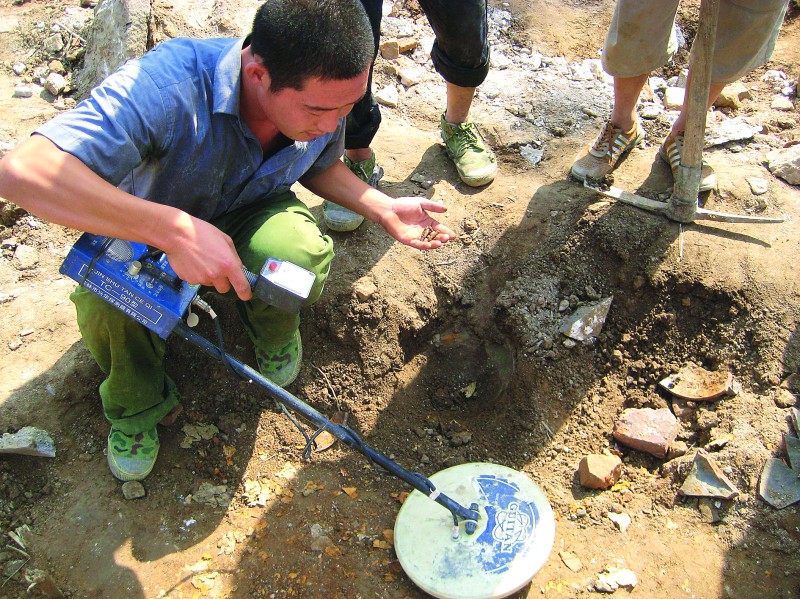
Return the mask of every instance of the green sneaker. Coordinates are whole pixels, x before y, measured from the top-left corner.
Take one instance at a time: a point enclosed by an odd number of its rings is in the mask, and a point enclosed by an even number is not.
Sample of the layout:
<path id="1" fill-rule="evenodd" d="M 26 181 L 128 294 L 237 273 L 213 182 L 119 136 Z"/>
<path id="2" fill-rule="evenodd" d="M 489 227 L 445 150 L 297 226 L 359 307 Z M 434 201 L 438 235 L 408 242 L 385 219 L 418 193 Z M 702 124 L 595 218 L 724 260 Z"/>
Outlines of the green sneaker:
<path id="1" fill-rule="evenodd" d="M 461 179 L 466 184 L 473 187 L 479 187 L 491 183 L 495 178 L 497 171 L 497 167 L 495 155 L 482 137 L 476 124 L 471 121 L 461 124 L 455 124 L 447 122 L 443 113 L 440 120 L 441 134 L 448 155 L 454 163 Z"/>
<path id="2" fill-rule="evenodd" d="M 256 347 L 256 359 L 260 373 L 280 387 L 285 387 L 292 383 L 298 375 L 301 367 L 302 357 L 302 344 L 299 330 L 297 330 L 294 337 L 284 346 L 275 352 L 269 352 Z"/>
<path id="3" fill-rule="evenodd" d="M 348 209 L 326 200 L 323 204 L 323 219 L 330 230 L 341 232 L 347 232 L 355 230 L 363 223 L 364 217 Z M 354 162 L 345 155 L 343 158 L 345 165 L 363 181 L 376 189 L 384 173 L 383 169 L 376 164 L 376 159 L 374 151 L 370 157 L 364 161 Z"/>
<path id="4" fill-rule="evenodd" d="M 108 436 L 107 451 L 107 459 L 111 472 L 116 479 L 123 481 L 142 480 L 148 476 L 152 470 L 156 461 L 160 446 L 157 432 L 155 428 L 133 435 L 128 435 L 117 429 L 112 428 Z"/>

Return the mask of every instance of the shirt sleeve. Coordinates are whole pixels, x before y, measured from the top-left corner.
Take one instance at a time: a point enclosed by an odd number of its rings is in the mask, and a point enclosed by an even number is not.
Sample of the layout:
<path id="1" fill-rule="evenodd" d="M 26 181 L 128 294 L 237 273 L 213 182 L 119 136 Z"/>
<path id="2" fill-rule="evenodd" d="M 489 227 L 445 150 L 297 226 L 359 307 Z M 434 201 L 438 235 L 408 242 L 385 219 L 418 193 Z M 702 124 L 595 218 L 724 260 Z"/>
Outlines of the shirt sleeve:
<path id="1" fill-rule="evenodd" d="M 81 102 L 73 109 L 57 116 L 37 129 L 34 133 L 46 137 L 62 150 L 75 156 L 83 162 L 94 172 L 116 186 L 137 166 L 149 159 L 157 158 L 162 150 L 169 146 L 169 139 L 174 128 L 158 87 L 147 72 L 140 67 L 137 61 L 130 61 L 95 88 L 87 99 Z"/>

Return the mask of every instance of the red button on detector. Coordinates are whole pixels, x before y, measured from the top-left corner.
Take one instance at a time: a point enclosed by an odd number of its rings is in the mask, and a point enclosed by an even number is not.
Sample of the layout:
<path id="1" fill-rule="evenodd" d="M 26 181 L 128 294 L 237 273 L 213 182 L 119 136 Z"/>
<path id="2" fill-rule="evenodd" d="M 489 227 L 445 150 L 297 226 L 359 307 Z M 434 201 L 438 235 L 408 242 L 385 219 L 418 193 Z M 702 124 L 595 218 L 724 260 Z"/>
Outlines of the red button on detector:
<path id="1" fill-rule="evenodd" d="M 268 265 L 269 270 L 274 272 L 275 271 L 277 270 L 279 265 L 278 264 L 277 262 L 270 262 L 269 267 Z"/>

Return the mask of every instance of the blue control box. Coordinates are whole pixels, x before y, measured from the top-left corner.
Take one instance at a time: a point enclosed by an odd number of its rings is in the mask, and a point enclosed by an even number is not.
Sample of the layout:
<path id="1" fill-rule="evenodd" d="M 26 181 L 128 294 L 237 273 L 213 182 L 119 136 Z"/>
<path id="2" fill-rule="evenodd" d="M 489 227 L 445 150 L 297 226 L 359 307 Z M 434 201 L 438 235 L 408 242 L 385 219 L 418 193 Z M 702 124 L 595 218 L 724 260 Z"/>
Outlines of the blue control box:
<path id="1" fill-rule="evenodd" d="M 197 294 L 199 286 L 189 284 L 179 279 L 168 263 L 166 255 L 143 244 L 88 234 L 83 234 L 71 249 L 60 269 L 61 273 L 70 277 L 89 290 L 165 339 L 187 311 L 190 304 Z"/>

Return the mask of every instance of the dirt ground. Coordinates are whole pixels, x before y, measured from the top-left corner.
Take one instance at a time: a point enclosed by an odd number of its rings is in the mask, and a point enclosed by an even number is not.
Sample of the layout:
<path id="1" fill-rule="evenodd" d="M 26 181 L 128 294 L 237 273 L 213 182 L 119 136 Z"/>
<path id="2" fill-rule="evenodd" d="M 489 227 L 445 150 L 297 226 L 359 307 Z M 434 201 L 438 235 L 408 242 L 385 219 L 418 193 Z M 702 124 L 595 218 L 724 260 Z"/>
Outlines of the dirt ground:
<path id="1" fill-rule="evenodd" d="M 796 505 L 777 511 L 758 498 L 758 478 L 767 457 L 785 457 L 782 436 L 789 431 L 788 404 L 778 385 L 800 368 L 800 235 L 800 191 L 768 173 L 760 140 L 713 148 L 706 155 L 718 173 L 719 189 L 703 199 L 712 210 L 785 217 L 782 224 L 758 225 L 709 223 L 682 225 L 604 199 L 566 177 L 573 156 L 602 126 L 602 116 L 587 119 L 547 138 L 547 158 L 535 168 L 520 156 L 519 147 L 496 139 L 500 173 L 492 185 L 478 190 L 462 186 L 438 143 L 437 108 L 420 103 L 387 110 L 374 147 L 386 172 L 382 189 L 392 196 L 424 194 L 447 202 L 446 222 L 460 233 L 460 240 L 428 254 L 398 245 L 371 222 L 351 234 L 334 234 L 337 255 L 323 299 L 303 311 L 304 369 L 290 391 L 326 415 L 342 409 L 365 441 L 406 468 L 428 474 L 465 462 L 497 462 L 528 474 L 548 496 L 556 516 L 556 542 L 549 561 L 515 597 L 569 598 L 590 595 L 597 575 L 605 566 L 623 566 L 637 573 L 638 586 L 615 594 L 653 599 L 800 597 L 800 514 Z M 184 394 L 184 414 L 160 433 L 162 452 L 142 499 L 126 500 L 108 470 L 104 453 L 108 428 L 99 405 L 100 373 L 80 340 L 68 295 L 74 284 L 57 270 L 77 234 L 5 207 L 0 231 L 0 434 L 31 425 L 50 431 L 57 448 L 56 459 L 0 455 L 0 597 L 27 597 L 23 572 L 45 571 L 67 597 L 225 597 L 392 598 L 425 596 L 401 570 L 389 534 L 408 486 L 373 470 L 362 456 L 340 444 L 303 461 L 303 438 L 263 391 L 231 377 L 225 368 L 180 339 L 168 340 L 167 369 Z M 506 4 L 515 20 L 507 35 L 545 55 L 596 59 L 613 7 L 613 0 L 517 0 Z M 738 110 L 766 126 L 765 133 L 786 143 L 800 139 L 798 111 L 772 111 L 773 89 L 760 78 L 768 67 L 800 78 L 800 21 L 795 8 L 787 18 L 772 62 L 744 79 L 754 96 Z M 688 455 L 667 461 L 615 444 L 611 432 L 616 418 L 628 407 L 671 407 L 679 417 Z M 9 66 L 28 51 L 16 29 L 0 30 L 0 140 L 15 144 L 58 111 L 47 98 L 11 98 L 17 79 Z M 734 374 L 740 394 L 695 407 L 675 402 L 656 383 L 689 362 Z M 695 451 L 705 447 L 741 492 L 737 499 L 708 506 L 677 495 Z M 656 154 L 662 130 L 651 124 L 650 144 L 632 153 L 616 174 L 616 186 L 644 194 L 668 193 L 672 176 Z M 558 331 L 562 300 L 574 307 L 613 296 L 609 317 L 595 344 L 567 347 Z M 624 463 L 623 483 L 610 491 L 581 488 L 576 473 L 581 457 L 608 449 L 621 452 Z M 245 362 L 254 359 L 230 301 L 208 294 L 223 323 L 226 347 Z M 0 2 L 0 24 L 34 24 L 63 2 Z M 217 432 L 184 448 L 186 425 L 215 425 Z M 769 192 L 756 198 L 744 180 L 752 175 L 768 180 Z M 20 244 L 34 248 L 38 262 L 22 266 L 13 253 Z M 621 510 L 633 518 L 626 532 L 618 531 L 606 514 Z M 27 524 L 24 557 L 7 534 Z M 573 572 L 558 556 L 564 550 L 578 557 L 583 567 Z M 687 2 L 680 15 L 690 26 L 697 2 Z M 365 300 L 354 292 L 368 281 L 375 287 Z M 427 190 L 411 178 L 420 174 L 434 183 Z M 199 500 L 212 487 L 218 506 Z M 204 321 L 199 332 L 212 337 L 214 329 Z M 320 201 L 307 197 L 317 216 Z"/>

